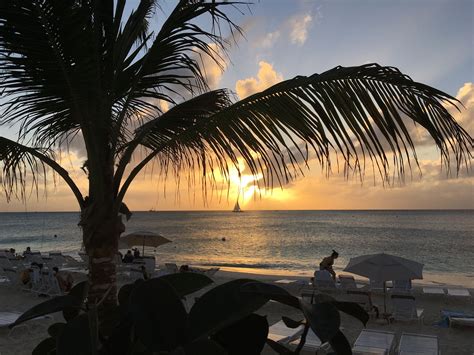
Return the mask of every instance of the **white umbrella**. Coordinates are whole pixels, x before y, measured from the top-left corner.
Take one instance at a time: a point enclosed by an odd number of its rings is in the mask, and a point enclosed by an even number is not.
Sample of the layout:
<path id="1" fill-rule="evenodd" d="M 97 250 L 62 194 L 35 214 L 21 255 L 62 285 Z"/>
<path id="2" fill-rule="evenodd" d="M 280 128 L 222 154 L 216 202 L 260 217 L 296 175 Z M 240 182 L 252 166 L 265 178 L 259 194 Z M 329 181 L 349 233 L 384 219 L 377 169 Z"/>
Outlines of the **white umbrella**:
<path id="1" fill-rule="evenodd" d="M 144 247 L 146 246 L 157 247 L 164 244 L 171 242 L 172 241 L 158 234 L 152 232 L 144 231 L 137 231 L 124 236 L 119 239 L 119 249 L 123 246 L 131 247 L 136 246 L 142 246 L 142 254 L 144 254 Z"/>
<path id="2" fill-rule="evenodd" d="M 353 258 L 350 259 L 349 263 L 343 270 L 351 273 L 366 277 L 370 279 L 384 282 L 384 309 L 386 313 L 385 292 L 385 282 L 390 280 L 421 279 L 423 278 L 423 264 L 418 262 L 401 257 L 383 253 L 378 254 L 364 255 Z"/>

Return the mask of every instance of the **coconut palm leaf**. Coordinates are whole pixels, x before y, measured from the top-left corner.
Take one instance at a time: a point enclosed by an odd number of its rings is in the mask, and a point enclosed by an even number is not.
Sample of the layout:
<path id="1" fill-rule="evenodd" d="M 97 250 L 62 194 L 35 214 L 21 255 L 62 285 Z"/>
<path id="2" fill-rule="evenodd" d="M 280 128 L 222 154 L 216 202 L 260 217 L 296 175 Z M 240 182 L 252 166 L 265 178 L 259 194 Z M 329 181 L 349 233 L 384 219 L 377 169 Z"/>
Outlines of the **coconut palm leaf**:
<path id="1" fill-rule="evenodd" d="M 53 151 L 49 149 L 40 147 L 29 147 L 0 136 L 0 162 L 2 162 L 2 168 L 1 183 L 8 201 L 13 197 L 23 200 L 27 197 L 26 192 L 27 183 L 31 183 L 32 190 L 38 191 L 37 187 L 42 175 L 45 186 L 46 184 L 46 165 L 52 169 L 63 178 L 77 198 L 79 205 L 82 205 L 83 201 L 82 194 L 74 182 L 69 176 L 68 172 L 58 164 L 55 160 Z"/>
<path id="2" fill-rule="evenodd" d="M 216 91 L 197 98 L 192 110 L 188 110 L 187 102 L 177 106 L 166 114 L 143 126 L 136 134 L 141 144 L 152 150 L 144 162 L 148 162 L 154 157 L 163 162 L 170 161 L 173 166 L 181 168 L 217 168 L 226 172 L 228 158 L 237 166 L 237 156 L 242 157 L 253 174 L 264 173 L 264 183 L 272 186 L 276 178 L 279 184 L 286 183 L 299 169 L 299 161 L 307 162 L 308 154 L 297 146 L 299 139 L 311 145 L 320 162 L 330 167 L 332 151 L 339 153 L 349 169 L 363 170 L 366 157 L 377 166 L 382 179 L 388 182 L 392 164 L 400 176 L 404 175 L 405 163 L 413 160 L 418 164 L 414 145 L 404 116 L 427 130 L 440 150 L 448 167 L 453 155 L 458 169 L 464 163 L 470 165 L 472 138 L 456 122 L 447 110 L 444 105 L 457 105 L 456 99 L 436 89 L 414 81 L 394 68 L 371 64 L 361 66 L 344 68 L 338 67 L 320 74 L 288 80 L 231 105 L 226 91 Z M 144 165 L 142 161 L 132 172 L 132 176 Z M 213 100 L 214 105 L 210 105 L 206 100 Z M 389 153 L 394 155 L 390 164 Z"/>

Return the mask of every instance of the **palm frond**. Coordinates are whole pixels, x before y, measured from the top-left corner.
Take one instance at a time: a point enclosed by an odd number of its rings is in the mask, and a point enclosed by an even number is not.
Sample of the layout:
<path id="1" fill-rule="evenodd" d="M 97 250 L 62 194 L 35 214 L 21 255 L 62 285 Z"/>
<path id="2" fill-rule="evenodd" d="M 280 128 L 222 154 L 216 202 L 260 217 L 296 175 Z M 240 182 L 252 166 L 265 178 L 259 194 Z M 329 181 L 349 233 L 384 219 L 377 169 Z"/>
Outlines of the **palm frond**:
<path id="1" fill-rule="evenodd" d="M 298 140 L 304 141 L 311 146 L 320 162 L 330 167 L 332 151 L 342 155 L 348 171 L 353 169 L 363 172 L 367 158 L 376 166 L 382 179 L 389 182 L 391 167 L 400 176 L 404 176 L 406 163 L 413 161 L 418 164 L 415 148 L 403 115 L 410 121 L 420 125 L 430 134 L 441 153 L 443 163 L 449 167 L 453 155 L 457 172 L 464 163 L 469 168 L 472 157 L 472 139 L 464 129 L 456 123 L 444 105 L 457 105 L 456 99 L 436 89 L 414 81 L 393 67 L 384 67 L 377 64 L 369 64 L 356 67 L 337 67 L 321 74 L 315 74 L 309 77 L 299 77 L 279 83 L 262 92 L 230 105 L 226 99 L 218 112 L 209 112 L 195 120 L 187 119 L 181 129 L 170 131 L 162 119 L 146 126 L 148 133 L 141 142 L 153 152 L 143 161 L 149 161 L 154 157 L 164 162 L 169 161 L 177 168 L 194 168 L 227 170 L 226 162 L 229 158 L 236 165 L 238 155 L 242 157 L 253 174 L 264 173 L 264 185 L 282 184 L 291 179 L 308 158 L 306 149 L 298 146 Z M 140 165 L 131 172 L 133 174 L 144 165 Z M 390 152 L 393 162 L 387 157 Z"/>
<path id="2" fill-rule="evenodd" d="M 0 165 L 2 169 L 0 184 L 3 188 L 8 202 L 13 197 L 25 200 L 27 196 L 26 191 L 27 185 L 30 184 L 31 190 L 38 192 L 38 185 L 41 179 L 45 187 L 47 183 L 47 176 L 46 165 L 54 170 L 68 185 L 76 197 L 81 207 L 83 204 L 83 198 L 81 192 L 73 181 L 69 176 L 68 172 L 55 161 L 53 151 L 40 147 L 29 147 L 1 136 L 0 139 Z"/>

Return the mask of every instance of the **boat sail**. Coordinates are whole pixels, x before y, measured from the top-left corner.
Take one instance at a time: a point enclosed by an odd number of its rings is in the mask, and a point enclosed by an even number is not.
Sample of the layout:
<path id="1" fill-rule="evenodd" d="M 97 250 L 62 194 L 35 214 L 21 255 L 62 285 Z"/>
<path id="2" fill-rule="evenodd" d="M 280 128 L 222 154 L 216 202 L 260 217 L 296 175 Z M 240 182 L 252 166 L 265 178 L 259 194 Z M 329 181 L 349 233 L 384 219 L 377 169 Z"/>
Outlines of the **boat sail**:
<path id="1" fill-rule="evenodd" d="M 232 212 L 243 212 L 241 209 L 239 204 L 238 201 L 237 201 Z"/>

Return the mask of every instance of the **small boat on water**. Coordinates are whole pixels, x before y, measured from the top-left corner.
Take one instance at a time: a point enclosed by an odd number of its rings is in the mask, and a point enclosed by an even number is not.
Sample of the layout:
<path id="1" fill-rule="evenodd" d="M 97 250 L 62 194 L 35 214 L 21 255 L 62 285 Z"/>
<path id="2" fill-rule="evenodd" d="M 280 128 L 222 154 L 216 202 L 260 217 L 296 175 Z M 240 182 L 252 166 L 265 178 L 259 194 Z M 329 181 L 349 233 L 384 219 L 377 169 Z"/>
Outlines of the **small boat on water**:
<path id="1" fill-rule="evenodd" d="M 237 201 L 232 212 L 243 212 L 241 209 L 239 204 L 238 201 Z"/>

